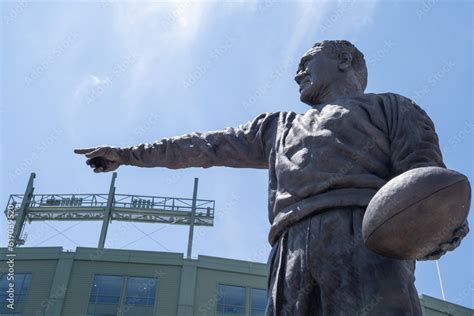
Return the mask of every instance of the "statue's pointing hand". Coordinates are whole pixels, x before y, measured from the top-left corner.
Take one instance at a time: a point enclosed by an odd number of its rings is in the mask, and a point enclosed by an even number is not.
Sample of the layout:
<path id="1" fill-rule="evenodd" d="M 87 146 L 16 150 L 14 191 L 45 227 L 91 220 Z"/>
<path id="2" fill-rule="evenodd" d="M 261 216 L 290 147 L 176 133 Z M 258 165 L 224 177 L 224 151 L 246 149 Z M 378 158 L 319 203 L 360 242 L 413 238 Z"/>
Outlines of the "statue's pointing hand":
<path id="1" fill-rule="evenodd" d="M 100 146 L 91 148 L 75 149 L 73 153 L 85 155 L 88 158 L 86 164 L 93 168 L 96 173 L 104 172 L 108 172 L 116 170 L 119 166 L 123 164 L 120 154 L 121 149 L 120 148 L 108 146 L 104 145 L 105 146 Z"/>

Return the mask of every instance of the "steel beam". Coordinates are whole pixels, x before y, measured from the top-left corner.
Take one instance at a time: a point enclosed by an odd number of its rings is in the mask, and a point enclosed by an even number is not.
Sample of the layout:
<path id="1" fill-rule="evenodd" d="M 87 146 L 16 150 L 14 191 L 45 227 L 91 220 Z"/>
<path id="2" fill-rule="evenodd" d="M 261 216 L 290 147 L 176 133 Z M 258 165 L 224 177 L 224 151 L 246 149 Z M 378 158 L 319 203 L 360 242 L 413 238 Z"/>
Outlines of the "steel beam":
<path id="1" fill-rule="evenodd" d="M 115 180 L 117 176 L 117 172 L 114 172 L 112 176 L 109 192 L 107 202 L 107 204 L 104 210 L 104 217 L 98 247 L 99 249 L 103 249 L 105 244 L 106 235 L 107 233 L 109 222 L 111 218 L 112 207 L 115 193 Z"/>
<path id="2" fill-rule="evenodd" d="M 14 237 L 14 246 L 15 248 L 18 243 L 19 239 L 21 235 L 22 230 L 27 213 L 27 208 L 29 204 L 31 198 L 33 194 L 34 189 L 33 185 L 34 183 L 35 173 L 31 173 L 30 176 L 21 205 L 19 210 L 18 215 L 15 221 L 14 232 L 13 239 Z"/>
<path id="3" fill-rule="evenodd" d="M 189 234 L 188 241 L 187 254 L 187 258 L 189 259 L 191 258 L 192 250 L 193 234 L 194 230 L 194 226 L 196 211 L 197 194 L 198 186 L 198 178 L 194 178 L 194 186 L 192 204 L 191 214 L 189 226 Z"/>

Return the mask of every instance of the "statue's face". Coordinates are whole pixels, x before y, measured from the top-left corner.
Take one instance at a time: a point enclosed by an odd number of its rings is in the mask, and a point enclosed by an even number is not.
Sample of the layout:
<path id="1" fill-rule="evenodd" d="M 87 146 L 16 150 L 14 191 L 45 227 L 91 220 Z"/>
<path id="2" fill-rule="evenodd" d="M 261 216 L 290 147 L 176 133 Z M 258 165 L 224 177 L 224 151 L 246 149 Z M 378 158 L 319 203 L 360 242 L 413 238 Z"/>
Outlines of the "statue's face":
<path id="1" fill-rule="evenodd" d="M 300 62 L 295 79 L 299 86 L 300 98 L 301 101 L 309 105 L 314 105 L 322 102 L 322 99 L 327 92 L 330 85 L 339 79 L 340 75 L 338 68 L 338 61 L 328 57 L 318 49 L 312 48 L 303 56 Z"/>

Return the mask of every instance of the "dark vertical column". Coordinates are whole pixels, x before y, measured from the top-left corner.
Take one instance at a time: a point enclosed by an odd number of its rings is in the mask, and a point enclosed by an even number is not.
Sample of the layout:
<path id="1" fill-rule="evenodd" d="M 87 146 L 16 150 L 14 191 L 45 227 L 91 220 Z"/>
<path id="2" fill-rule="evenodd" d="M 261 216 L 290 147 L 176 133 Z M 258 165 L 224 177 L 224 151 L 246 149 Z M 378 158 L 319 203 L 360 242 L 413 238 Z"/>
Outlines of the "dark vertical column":
<path id="1" fill-rule="evenodd" d="M 104 248 L 106 236 L 110 219 L 111 219 L 112 206 L 114 198 L 115 192 L 115 180 L 117 176 L 117 172 L 114 172 L 112 176 L 109 192 L 108 197 L 107 204 L 104 210 L 104 217 L 98 246 L 99 250 Z"/>
<path id="2" fill-rule="evenodd" d="M 192 250 L 192 246 L 194 227 L 196 208 L 197 196 L 198 182 L 198 178 L 194 178 L 194 187 L 192 205 L 190 220 L 189 234 L 188 243 L 187 254 L 187 258 L 190 259 L 191 257 Z"/>
<path id="3" fill-rule="evenodd" d="M 33 195 L 34 189 L 33 185 L 34 183 L 35 173 L 31 173 L 28 183 L 19 211 L 18 215 L 15 221 L 14 232 L 14 246 L 16 247 L 17 244 L 21 234 L 25 219 L 27 214 L 27 210 L 30 202 Z"/>

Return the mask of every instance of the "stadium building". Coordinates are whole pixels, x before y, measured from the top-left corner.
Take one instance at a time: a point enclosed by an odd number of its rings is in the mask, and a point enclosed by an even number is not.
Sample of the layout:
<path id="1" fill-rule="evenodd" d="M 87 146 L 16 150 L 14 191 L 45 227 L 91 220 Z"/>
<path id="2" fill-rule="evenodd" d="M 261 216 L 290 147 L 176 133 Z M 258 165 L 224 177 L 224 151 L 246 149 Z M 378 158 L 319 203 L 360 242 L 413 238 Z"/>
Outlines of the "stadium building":
<path id="1" fill-rule="evenodd" d="M 6 248 L 0 248 L 1 259 L 0 274 L 1 301 L 0 315 L 48 316 L 121 315 L 180 315 L 265 315 L 267 266 L 261 263 L 206 256 L 191 257 L 193 230 L 194 226 L 213 226 L 214 201 L 197 199 L 197 178 L 195 181 L 193 199 L 185 199 L 115 194 L 115 173 L 108 194 L 68 195 L 34 194 L 33 180 L 36 175 L 32 174 L 24 195 L 10 195 L 5 213 L 9 222 L 11 238 Z M 104 248 L 108 225 L 111 219 L 118 220 L 189 225 L 188 251 L 186 256 L 180 253 L 110 249 Z M 25 238 L 23 230 L 25 219 L 29 221 L 40 220 L 99 220 L 103 222 L 98 247 L 94 248 L 77 247 L 75 251 L 63 251 L 62 247 L 21 247 Z M 474 310 L 421 294 L 420 298 L 424 316 L 447 315 L 474 316 Z M 370 305 L 359 314 L 370 315 Z"/>

